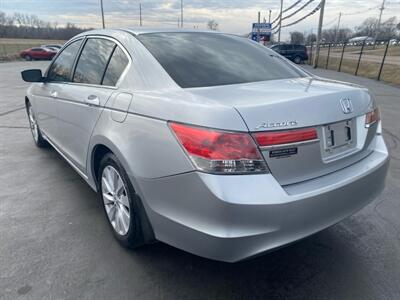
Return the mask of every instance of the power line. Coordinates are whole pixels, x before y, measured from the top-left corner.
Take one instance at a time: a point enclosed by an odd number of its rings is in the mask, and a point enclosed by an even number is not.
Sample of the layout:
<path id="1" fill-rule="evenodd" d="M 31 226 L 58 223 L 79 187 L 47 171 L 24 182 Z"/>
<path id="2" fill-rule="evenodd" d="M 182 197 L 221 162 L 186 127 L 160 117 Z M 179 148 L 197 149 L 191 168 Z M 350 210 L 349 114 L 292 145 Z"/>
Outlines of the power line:
<path id="1" fill-rule="evenodd" d="M 328 22 L 324 24 L 324 28 L 325 27 L 329 26 L 337 21 L 339 17 L 337 17 Z"/>
<path id="2" fill-rule="evenodd" d="M 311 12 L 299 19 L 293 22 L 282 26 L 283 27 L 288 27 L 296 24 L 302 21 L 308 17 L 314 14 L 321 8 L 321 4 L 323 0 L 319 3 L 317 7 L 314 8 Z"/>
<path id="3" fill-rule="evenodd" d="M 301 2 L 303 0 L 299 0 L 297 1 L 293 4 L 287 8 L 283 10 L 282 11 L 282 15 L 285 12 L 289 11 L 291 9 Z M 273 24 L 281 18 L 281 14 L 279 13 L 277 17 L 270 23 Z M 299 11 L 306 6 L 307 5 L 305 5 L 295 12 L 287 17 L 286 17 L 281 20 L 288 18 L 293 15 L 297 13 Z M 311 0 L 311 1 L 308 2 L 310 3 L 315 0 Z"/>
<path id="4" fill-rule="evenodd" d="M 369 8 L 365 10 L 349 13 L 342 13 L 342 16 L 347 16 L 354 15 L 363 14 L 369 11 L 374 10 L 380 7 L 380 5 L 376 6 Z"/>
<path id="5" fill-rule="evenodd" d="M 302 10 L 314 1 L 315 0 L 310 0 L 301 7 L 297 10 L 291 14 L 281 19 L 283 20 L 287 19 L 293 16 Z"/>
<path id="6" fill-rule="evenodd" d="M 299 0 L 297 1 L 293 4 L 284 10 L 282 11 L 285 12 L 291 9 L 296 6 L 296 5 L 302 1 L 303 0 Z"/>

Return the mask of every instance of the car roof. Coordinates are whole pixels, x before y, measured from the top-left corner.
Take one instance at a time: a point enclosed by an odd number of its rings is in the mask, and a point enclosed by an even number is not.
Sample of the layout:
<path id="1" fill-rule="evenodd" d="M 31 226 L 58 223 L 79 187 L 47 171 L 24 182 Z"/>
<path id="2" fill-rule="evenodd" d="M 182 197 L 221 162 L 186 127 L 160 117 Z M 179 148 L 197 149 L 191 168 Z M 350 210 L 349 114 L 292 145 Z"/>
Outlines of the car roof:
<path id="1" fill-rule="evenodd" d="M 121 28 L 101 29 L 97 29 L 84 32 L 76 36 L 99 35 L 107 35 L 112 36 L 117 31 L 121 31 L 128 32 L 134 35 L 138 35 L 152 33 L 160 33 L 177 32 L 204 33 L 223 34 L 222 32 L 207 30 L 190 29 L 170 28 L 145 27 L 129 27 L 125 28 Z"/>
<path id="2" fill-rule="evenodd" d="M 208 30 L 190 29 L 171 28 L 167 28 L 147 27 L 128 27 L 130 28 L 121 29 L 119 30 L 123 30 L 128 31 L 136 35 L 151 33 L 158 33 L 179 32 L 183 32 L 196 33 L 200 32 L 205 33 L 212 33 L 217 34 L 222 32 Z"/>

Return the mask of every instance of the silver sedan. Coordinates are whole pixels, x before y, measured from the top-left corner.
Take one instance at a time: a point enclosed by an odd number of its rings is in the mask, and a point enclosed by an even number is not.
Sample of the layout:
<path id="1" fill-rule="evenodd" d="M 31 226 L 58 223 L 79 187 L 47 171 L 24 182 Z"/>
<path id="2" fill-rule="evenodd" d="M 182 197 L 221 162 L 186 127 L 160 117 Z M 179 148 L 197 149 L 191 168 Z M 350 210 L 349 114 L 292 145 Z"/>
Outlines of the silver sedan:
<path id="1" fill-rule="evenodd" d="M 373 97 L 365 87 L 315 77 L 271 50 L 245 38 L 214 32 L 146 29 L 91 30 L 75 37 L 65 44 L 44 74 L 39 70 L 22 71 L 23 80 L 34 83 L 29 87 L 25 100 L 32 134 L 37 147 L 52 145 L 101 197 L 106 217 L 117 240 L 124 246 L 133 248 L 158 240 L 195 254 L 212 259 L 233 262 L 248 258 L 306 237 L 330 226 L 357 211 L 372 201 L 383 190 L 388 167 L 388 152 L 381 134 L 380 114 Z"/>

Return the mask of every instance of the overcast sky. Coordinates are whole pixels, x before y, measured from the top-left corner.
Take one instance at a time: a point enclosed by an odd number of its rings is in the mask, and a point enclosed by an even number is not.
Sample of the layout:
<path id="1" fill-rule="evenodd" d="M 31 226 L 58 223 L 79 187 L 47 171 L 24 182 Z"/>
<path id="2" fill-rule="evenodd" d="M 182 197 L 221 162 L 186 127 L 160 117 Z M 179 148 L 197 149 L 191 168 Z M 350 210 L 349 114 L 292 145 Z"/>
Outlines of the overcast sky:
<path id="1" fill-rule="evenodd" d="M 258 10 L 268 21 L 268 10 L 272 8 L 272 20 L 278 14 L 280 2 L 279 0 L 254 0 L 250 1 L 242 0 L 184 0 L 184 27 L 189 28 L 197 27 L 204 30 L 208 20 L 213 19 L 219 23 L 220 31 L 241 34 L 251 31 L 251 23 L 256 21 Z M 17 12 L 34 14 L 46 21 L 56 22 L 63 24 L 70 22 L 81 26 L 92 27 L 101 27 L 100 9 L 99 0 L 0 0 L 0 10 L 10 14 Z M 137 26 L 139 17 L 139 2 L 142 2 L 143 26 L 176 27 L 180 13 L 180 0 L 145 0 L 141 1 L 135 0 L 103 0 L 107 27 L 120 27 Z M 329 28 L 337 24 L 339 11 L 347 14 L 342 17 L 342 25 L 352 28 L 360 23 L 366 18 L 371 16 L 376 17 L 380 14 L 378 8 L 383 0 L 326 0 L 326 9 L 324 27 Z M 319 12 L 298 24 L 284 29 L 283 28 L 283 37 L 287 39 L 289 31 L 316 32 Z M 383 15 L 383 20 L 396 15 L 400 21 L 400 0 L 388 0 Z M 318 5 L 319 0 L 314 0 L 305 10 L 284 21 L 284 24 L 292 22 L 309 12 Z M 297 1 L 298 0 L 284 0 L 284 9 Z M 304 4 L 310 0 L 302 0 L 298 7 Z"/>

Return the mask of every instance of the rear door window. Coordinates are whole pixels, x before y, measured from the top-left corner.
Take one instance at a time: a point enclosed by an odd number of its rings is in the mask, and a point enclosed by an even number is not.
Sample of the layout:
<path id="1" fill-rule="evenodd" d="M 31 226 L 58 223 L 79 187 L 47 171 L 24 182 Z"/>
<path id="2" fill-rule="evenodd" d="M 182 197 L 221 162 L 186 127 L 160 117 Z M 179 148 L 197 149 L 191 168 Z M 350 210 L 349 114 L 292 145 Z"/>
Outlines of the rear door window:
<path id="1" fill-rule="evenodd" d="M 47 78 L 49 81 L 62 82 L 66 82 L 70 81 L 70 78 L 74 61 L 79 50 L 82 40 L 78 40 L 73 42 L 66 47 L 62 51 L 51 66 L 48 72 Z"/>
<path id="2" fill-rule="evenodd" d="M 104 76 L 102 83 L 104 85 L 111 86 L 115 86 L 127 66 L 129 62 L 129 59 L 121 48 L 117 46 L 114 51 L 111 58 Z"/>
<path id="3" fill-rule="evenodd" d="M 89 38 L 85 44 L 78 61 L 72 82 L 100 85 L 109 60 L 110 56 L 114 49 L 115 43 L 111 41 L 106 39 L 96 38 Z"/>

